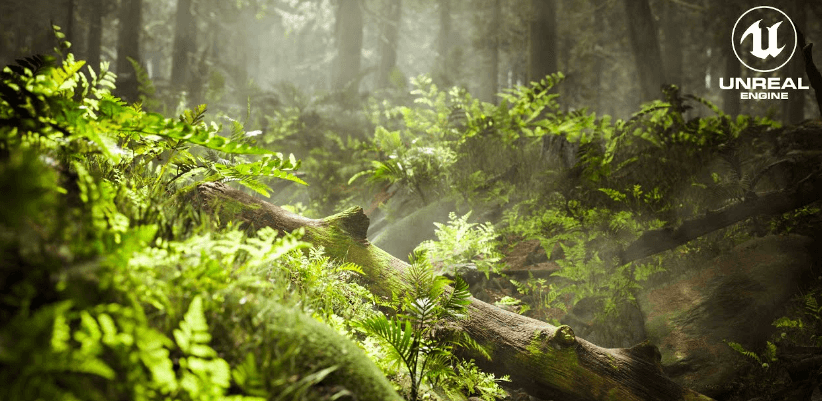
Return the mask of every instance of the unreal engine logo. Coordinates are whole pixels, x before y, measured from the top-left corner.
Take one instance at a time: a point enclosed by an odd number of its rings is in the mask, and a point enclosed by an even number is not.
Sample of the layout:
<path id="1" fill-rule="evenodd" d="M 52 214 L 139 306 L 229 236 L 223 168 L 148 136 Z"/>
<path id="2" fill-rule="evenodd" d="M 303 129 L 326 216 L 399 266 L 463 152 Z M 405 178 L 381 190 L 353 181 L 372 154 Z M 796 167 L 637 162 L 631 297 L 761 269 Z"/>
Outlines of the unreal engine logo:
<path id="1" fill-rule="evenodd" d="M 720 89 L 745 90 L 739 93 L 742 99 L 788 99 L 787 89 L 810 89 L 802 83 L 802 78 L 770 76 L 766 74 L 776 71 L 786 65 L 794 55 L 797 45 L 797 37 L 796 28 L 788 15 L 776 8 L 768 6 L 760 6 L 749 9 L 738 18 L 732 30 L 731 38 L 734 54 L 743 65 L 752 71 L 747 78 L 734 77 L 720 78 Z M 753 90 L 766 90 L 769 92 L 750 92 Z"/>

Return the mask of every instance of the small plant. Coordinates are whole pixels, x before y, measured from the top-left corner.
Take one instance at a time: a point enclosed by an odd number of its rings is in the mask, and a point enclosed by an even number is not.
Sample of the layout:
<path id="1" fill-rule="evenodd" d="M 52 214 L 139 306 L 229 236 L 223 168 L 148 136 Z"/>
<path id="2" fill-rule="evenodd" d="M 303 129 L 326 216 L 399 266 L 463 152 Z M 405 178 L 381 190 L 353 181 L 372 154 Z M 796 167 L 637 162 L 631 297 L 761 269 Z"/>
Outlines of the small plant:
<path id="1" fill-rule="evenodd" d="M 473 360 L 460 362 L 456 366 L 456 374 L 447 378 L 443 384 L 443 387 L 454 389 L 465 395 L 474 396 L 486 401 L 493 401 L 504 398 L 508 395 L 506 391 L 501 388 L 499 382 L 510 382 L 508 375 L 498 379 L 491 373 L 486 373 L 480 370 L 476 365 Z"/>
<path id="2" fill-rule="evenodd" d="M 498 272 L 502 255 L 497 250 L 498 243 L 493 226 L 486 224 L 468 223 L 471 212 L 459 217 L 453 211 L 449 216 L 448 224 L 434 223 L 437 241 L 426 241 L 420 244 L 416 249 L 426 253 L 435 265 L 439 266 L 439 272 L 461 275 L 469 269 L 474 268 L 484 273 L 488 277 L 491 272 Z"/>
<path id="3" fill-rule="evenodd" d="M 415 252 L 412 256 L 412 263 L 407 272 L 407 280 L 410 287 L 403 295 L 395 294 L 391 307 L 397 312 L 390 318 L 381 313 L 357 323 L 367 334 L 381 339 L 389 359 L 404 368 L 410 379 L 410 400 L 415 401 L 419 399 L 420 386 L 427 380 L 436 383 L 440 378 L 453 377 L 456 373 L 454 367 L 457 361 L 453 353 L 454 346 L 467 347 L 488 355 L 480 346 L 463 333 L 447 333 L 443 330 L 448 320 L 464 318 L 470 295 L 467 283 L 458 276 L 452 281 L 442 276 L 434 274 L 432 266 L 423 252 Z"/>

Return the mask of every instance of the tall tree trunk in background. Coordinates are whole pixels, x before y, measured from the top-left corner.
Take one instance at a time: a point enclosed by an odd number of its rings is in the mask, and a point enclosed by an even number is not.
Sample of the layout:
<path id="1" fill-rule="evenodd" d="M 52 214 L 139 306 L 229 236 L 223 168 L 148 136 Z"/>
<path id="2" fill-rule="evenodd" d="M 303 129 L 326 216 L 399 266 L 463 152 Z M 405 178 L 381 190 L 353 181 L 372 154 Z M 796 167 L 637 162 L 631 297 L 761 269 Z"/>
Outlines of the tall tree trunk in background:
<path id="1" fill-rule="evenodd" d="M 439 0 L 439 26 L 438 41 L 437 45 L 438 53 L 436 80 L 439 85 L 443 87 L 447 87 L 453 85 L 453 76 L 454 72 L 451 54 L 452 38 L 451 0 Z"/>
<path id="2" fill-rule="evenodd" d="M 604 52 L 605 46 L 608 41 L 605 37 L 607 30 L 607 16 L 605 13 L 606 0 L 592 0 L 592 4 L 594 8 L 594 21 L 593 26 L 595 38 L 595 53 L 593 69 L 593 80 L 592 84 L 596 95 L 593 106 L 595 111 L 600 115 L 607 114 L 606 106 L 609 102 L 604 98 L 604 94 L 607 93 L 603 83 L 608 81 L 602 76 L 605 74 L 605 56 Z"/>
<path id="3" fill-rule="evenodd" d="M 380 36 L 379 40 L 380 46 L 380 60 L 377 77 L 377 88 L 386 88 L 390 86 L 390 82 L 391 74 L 396 67 L 397 59 L 397 51 L 399 43 L 399 31 L 401 20 L 402 8 L 402 4 L 401 0 L 388 0 L 384 2 L 383 20 L 380 25 Z"/>
<path id="4" fill-rule="evenodd" d="M 355 95 L 359 92 L 359 78 L 361 62 L 361 52 L 363 40 L 363 17 L 360 0 L 339 0 L 338 8 L 336 14 L 336 36 L 337 56 L 333 82 L 335 90 L 342 90 L 348 87 L 348 94 Z"/>
<path id="5" fill-rule="evenodd" d="M 140 64 L 139 42 L 142 25 L 142 0 L 122 0 L 120 7 L 120 30 L 118 35 L 117 58 L 117 94 L 128 102 L 133 102 L 138 100 L 139 96 L 137 76 L 131 62 L 127 59 L 131 58 Z"/>
<path id="6" fill-rule="evenodd" d="M 785 124 L 797 124 L 804 120 L 805 96 L 805 90 L 795 90 L 785 89 L 788 93 L 788 100 L 782 102 L 782 119 Z M 796 83 L 797 78 L 803 78 L 804 83 L 807 85 L 807 76 L 805 72 L 805 66 L 801 48 L 797 44 L 797 48 L 792 58 L 783 70 L 784 77 L 789 77 Z M 806 8 L 804 0 L 791 0 L 784 11 L 788 14 L 796 28 L 803 32 L 807 32 L 806 14 L 809 10 Z"/>
<path id="7" fill-rule="evenodd" d="M 532 15 L 532 19 L 529 23 L 528 46 L 529 51 L 528 64 L 528 81 L 539 81 L 549 74 L 557 72 L 557 65 L 556 2 L 555 0 L 530 0 L 530 7 Z"/>
<path id="8" fill-rule="evenodd" d="M 680 15 L 681 10 L 675 2 L 671 1 L 667 1 L 663 3 L 664 10 L 662 27 L 662 31 L 664 38 L 664 45 L 662 49 L 663 61 L 665 68 L 666 83 L 675 85 L 681 88 L 683 83 L 683 54 L 682 37 L 683 33 Z"/>
<path id="9" fill-rule="evenodd" d="M 173 45 L 171 83 L 178 88 L 183 88 L 188 85 L 191 68 L 189 63 L 193 54 L 196 53 L 196 23 L 192 13 L 191 0 L 178 0 L 175 18 L 175 33 Z"/>
<path id="10" fill-rule="evenodd" d="M 64 32 L 66 36 L 66 40 L 74 45 L 75 34 L 74 23 L 75 18 L 74 18 L 76 6 L 76 0 L 67 0 L 67 9 L 66 24 Z M 74 51 L 74 49 L 71 50 Z"/>
<path id="11" fill-rule="evenodd" d="M 102 34 L 103 0 L 90 0 L 91 12 L 89 16 L 90 24 L 87 42 L 87 65 L 95 70 L 95 72 L 99 72 L 101 57 Z"/>
<path id="12" fill-rule="evenodd" d="M 488 65 L 483 71 L 485 77 L 483 80 L 478 96 L 483 101 L 496 104 L 499 85 L 499 38 L 501 27 L 501 5 L 500 0 L 491 0 L 491 22 L 485 28 L 485 33 L 486 42 L 484 49 L 487 55 Z"/>
<path id="13" fill-rule="evenodd" d="M 733 79 L 737 77 L 742 77 L 741 63 L 735 55 L 731 38 L 734 23 L 744 10 L 738 7 L 733 5 L 733 1 L 723 4 L 719 9 L 724 22 L 720 24 L 722 30 L 716 39 L 718 42 L 717 47 L 725 57 L 724 76 L 725 80 Z M 739 90 L 722 90 L 723 110 L 727 114 L 734 117 L 740 114 L 741 108 Z M 715 81 L 718 86 L 719 77 Z"/>
<path id="14" fill-rule="evenodd" d="M 640 101 L 645 102 L 660 98 L 661 94 L 661 87 L 664 83 L 664 69 L 657 32 L 648 0 L 624 0 L 631 46 L 634 55 L 640 87 Z"/>

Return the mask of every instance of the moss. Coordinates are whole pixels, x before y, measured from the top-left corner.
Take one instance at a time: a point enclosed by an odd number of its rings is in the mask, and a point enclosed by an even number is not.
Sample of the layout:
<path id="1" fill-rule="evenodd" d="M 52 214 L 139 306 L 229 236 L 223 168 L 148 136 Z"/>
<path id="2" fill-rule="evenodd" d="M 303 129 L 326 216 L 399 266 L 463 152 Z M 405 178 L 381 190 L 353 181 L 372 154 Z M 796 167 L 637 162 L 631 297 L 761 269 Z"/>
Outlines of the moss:
<path id="1" fill-rule="evenodd" d="M 640 401 L 636 394 L 631 393 L 629 389 L 625 388 L 620 385 L 590 371 L 579 363 L 579 346 L 555 347 L 551 345 L 553 338 L 548 338 L 543 331 L 536 331 L 526 349 L 528 353 L 523 355 L 521 362 L 540 367 L 543 371 L 538 374 L 543 377 L 551 377 L 550 381 L 556 390 L 569 394 L 584 394 L 587 398 L 604 400 L 623 401 L 635 400 Z"/>
<path id="2" fill-rule="evenodd" d="M 350 391 L 360 401 L 401 401 L 402 399 L 396 392 L 380 370 L 365 354 L 358 346 L 329 327 L 300 312 L 284 308 L 272 314 L 273 318 L 269 323 L 272 334 L 289 338 L 292 343 L 297 343 L 301 350 L 300 355 L 305 358 L 299 361 L 303 376 L 331 366 L 338 366 L 322 383 L 328 385 L 338 385 Z"/>
<path id="3" fill-rule="evenodd" d="M 568 347 L 576 343 L 575 335 L 573 331 L 570 326 L 566 325 L 562 325 L 557 328 L 555 335 L 553 337 L 553 341 L 563 347 Z"/>
<path id="4" fill-rule="evenodd" d="M 610 354 L 607 355 L 609 365 L 616 370 L 619 370 L 619 367 L 616 362 L 616 358 L 612 355 Z"/>

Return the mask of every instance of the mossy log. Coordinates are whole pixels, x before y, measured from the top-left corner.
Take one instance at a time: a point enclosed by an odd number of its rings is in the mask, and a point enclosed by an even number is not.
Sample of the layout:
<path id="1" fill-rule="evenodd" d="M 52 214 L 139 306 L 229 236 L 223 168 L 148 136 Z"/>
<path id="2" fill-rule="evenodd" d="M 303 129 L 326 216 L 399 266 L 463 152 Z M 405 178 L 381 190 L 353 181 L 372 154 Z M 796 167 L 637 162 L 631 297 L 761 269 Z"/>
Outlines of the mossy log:
<path id="1" fill-rule="evenodd" d="M 328 385 L 332 393 L 345 388 L 357 401 L 403 401 L 380 370 L 354 342 L 350 341 L 332 328 L 299 311 L 292 309 L 275 307 L 269 315 L 271 319 L 267 322 L 269 326 L 268 332 L 276 338 L 288 338 L 287 346 L 298 346 L 301 352 L 307 354 L 296 362 L 299 368 L 311 372 L 315 372 L 332 366 L 337 367 L 324 379 L 323 384 Z"/>
<path id="2" fill-rule="evenodd" d="M 654 345 L 644 344 L 625 349 L 606 349 L 574 336 L 572 328 L 567 326 L 558 327 L 504 310 L 472 298 L 468 310 L 468 318 L 455 323 L 489 351 L 492 360 L 483 362 L 481 357 L 475 358 L 483 368 L 500 376 L 509 374 L 514 385 L 523 388 L 532 395 L 543 399 L 644 401 L 707 400 L 711 398 L 679 386 L 664 375 L 659 364 L 659 351 Z M 359 207 L 322 219 L 308 219 L 219 183 L 205 183 L 197 186 L 192 201 L 195 205 L 227 222 L 234 221 L 253 231 L 266 226 L 289 232 L 302 228 L 305 232 L 304 240 L 323 247 L 328 256 L 361 265 L 370 283 L 370 290 L 380 296 L 390 296 L 391 292 L 405 287 L 403 271 L 409 266 L 369 243 L 366 237 L 369 221 Z"/>

